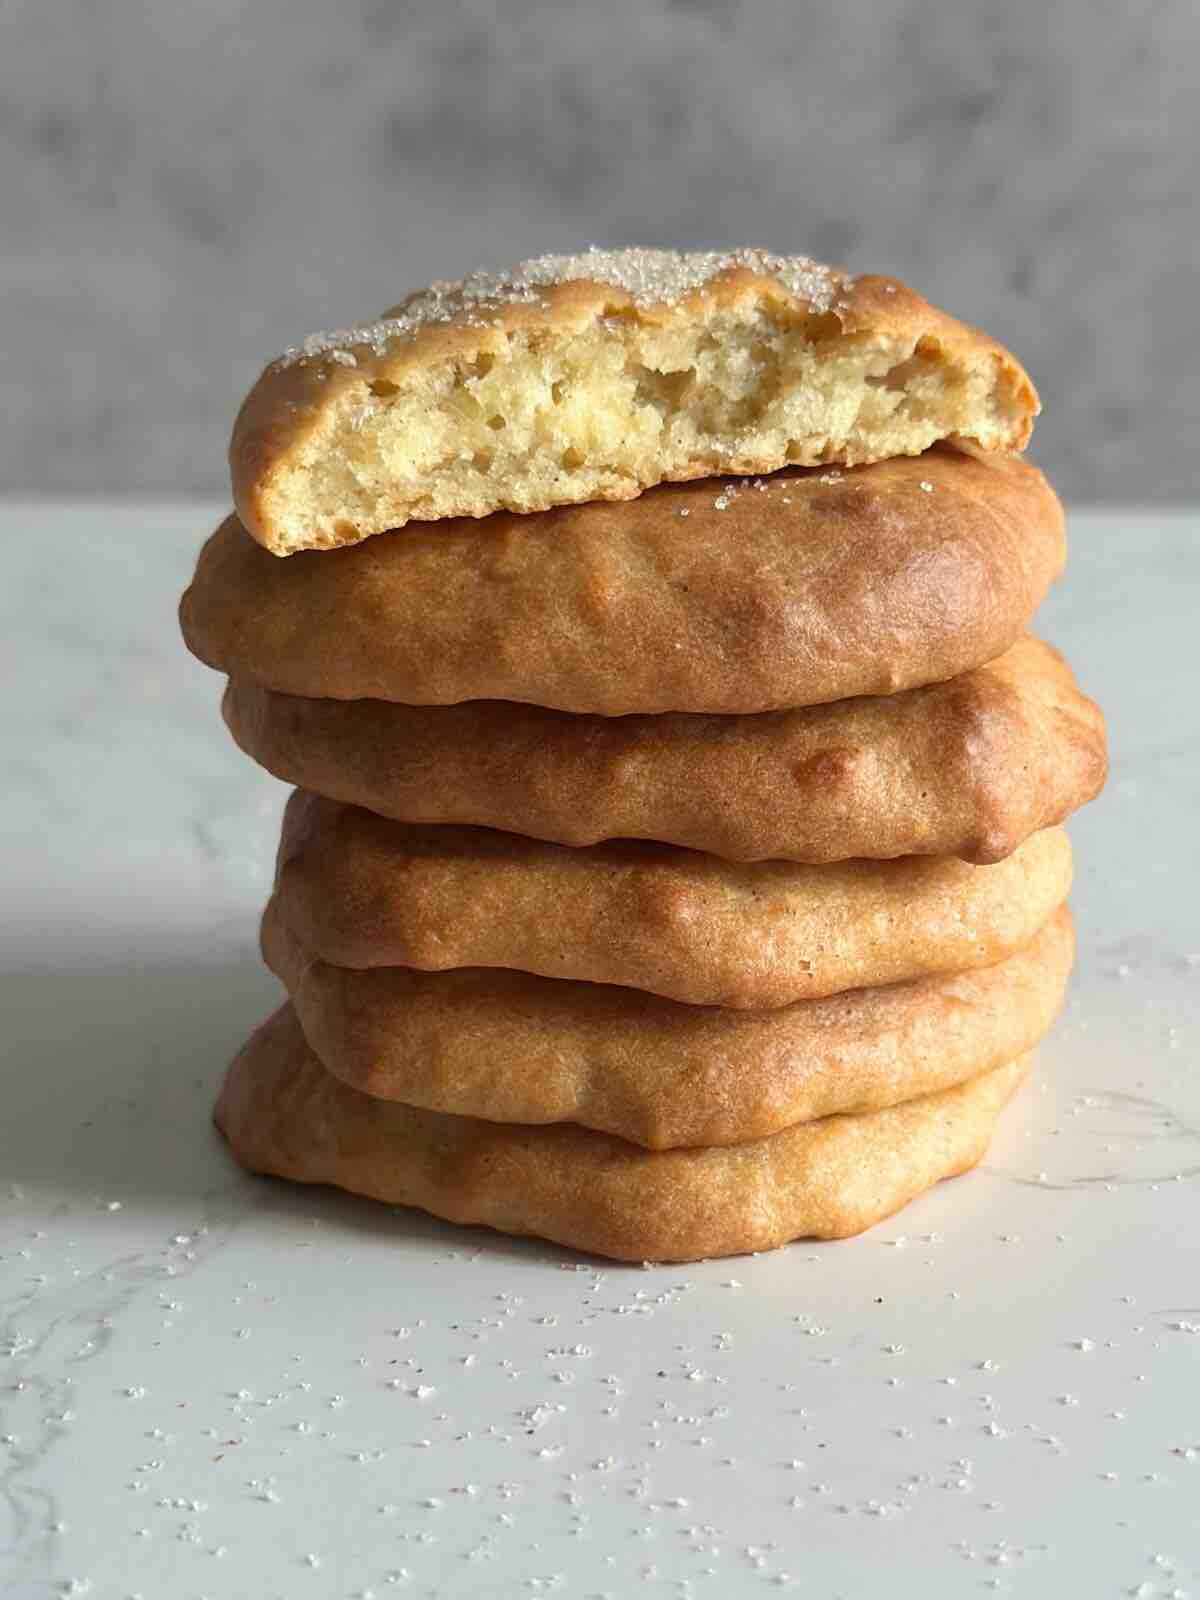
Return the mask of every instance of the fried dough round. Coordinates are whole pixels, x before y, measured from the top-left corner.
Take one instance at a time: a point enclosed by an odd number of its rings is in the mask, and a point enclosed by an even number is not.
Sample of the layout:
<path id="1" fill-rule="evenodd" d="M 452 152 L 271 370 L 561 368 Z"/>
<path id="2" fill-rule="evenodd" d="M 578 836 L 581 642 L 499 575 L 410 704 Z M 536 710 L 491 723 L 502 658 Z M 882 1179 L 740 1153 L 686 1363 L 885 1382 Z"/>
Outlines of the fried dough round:
<path id="1" fill-rule="evenodd" d="M 330 1075 L 308 1048 L 291 1007 L 286 1005 L 259 1029 L 231 1064 L 214 1115 L 238 1163 L 251 1170 L 310 1183 L 330 1184 L 395 1205 L 415 1206 L 454 1222 L 481 1223 L 508 1234 L 538 1235 L 570 1247 L 627 1261 L 696 1259 L 765 1250 L 799 1237 L 833 1238 L 856 1234 L 895 1211 L 925 1189 L 976 1164 L 987 1148 L 997 1116 L 1028 1070 L 1028 1055 L 950 1089 L 863 1115 L 828 1117 L 737 1146 L 655 1152 L 570 1124 L 541 1128 L 511 1126 L 414 1108 L 361 1094 Z"/>
<path id="2" fill-rule="evenodd" d="M 285 929 L 323 961 L 350 967 L 406 966 L 429 972 L 461 967 L 503 967 L 555 977 L 637 988 L 692 1004 L 766 1008 L 858 988 L 992 964 L 1027 944 L 1067 896 L 1071 874 L 1070 845 L 1061 828 L 1035 834 L 1001 864 L 979 867 L 951 858 L 918 857 L 812 865 L 774 861 L 737 864 L 667 845 L 622 840 L 579 850 L 481 828 L 404 825 L 296 790 L 285 813 L 275 886 L 276 909 Z"/>
<path id="3" fill-rule="evenodd" d="M 239 746 L 276 776 L 305 788 L 403 822 L 481 825 L 579 847 L 615 838 L 651 839 L 709 852 L 729 860 L 781 859 L 812 862 L 918 854 L 955 855 L 978 864 L 1001 860 L 1033 832 L 1060 822 L 1099 792 L 1107 768 L 1104 722 L 1098 707 L 1079 692 L 1067 663 L 1050 646 L 1027 636 L 994 662 L 943 683 L 887 697 L 863 697 L 805 709 L 736 717 L 681 713 L 606 719 L 489 700 L 427 709 L 371 700 L 345 702 L 300 698 L 232 681 L 224 697 L 224 718 Z"/>
<path id="4" fill-rule="evenodd" d="M 263 923 L 263 958 L 286 985 L 310 1047 L 333 1076 L 370 1095 L 442 1112 L 520 1124 L 577 1123 L 651 1149 L 739 1143 L 828 1115 L 871 1111 L 951 1087 L 1029 1051 L 1047 1031 L 1062 1002 L 1075 948 L 1070 914 L 1064 905 L 1029 945 L 995 966 L 846 993 L 766 1011 L 690 1006 L 628 989 L 477 968 L 428 975 L 403 968 L 346 969 L 314 960 L 269 911 Z"/>
<path id="5" fill-rule="evenodd" d="M 863 462 L 920 453 L 937 440 L 958 435 L 991 450 L 1018 450 L 1027 443 L 1039 402 L 1027 374 L 1001 345 L 937 310 L 897 279 L 845 276 L 810 260 L 751 249 L 731 252 L 599 251 L 527 261 L 510 275 L 480 274 L 413 294 L 379 322 L 307 340 L 268 367 L 240 410 L 229 451 L 235 502 L 251 534 L 276 554 L 347 544 L 418 519 L 537 511 L 587 500 L 626 500 L 659 481 L 774 470 L 790 463 Z"/>
<path id="6" fill-rule="evenodd" d="M 371 539 L 359 548 L 273 560 L 230 518 L 206 544 L 180 610 L 185 639 L 199 659 L 241 681 L 301 696 L 341 699 L 372 698 L 431 706 L 494 698 L 600 715 L 672 711 L 751 713 L 897 691 L 953 677 L 1001 654 L 1018 638 L 1066 558 L 1062 508 L 1039 471 L 1020 460 L 940 448 L 922 456 L 841 472 L 789 471 L 753 482 L 667 485 L 622 505 L 599 503 L 523 517 L 501 512 L 483 522 L 450 521 Z"/>

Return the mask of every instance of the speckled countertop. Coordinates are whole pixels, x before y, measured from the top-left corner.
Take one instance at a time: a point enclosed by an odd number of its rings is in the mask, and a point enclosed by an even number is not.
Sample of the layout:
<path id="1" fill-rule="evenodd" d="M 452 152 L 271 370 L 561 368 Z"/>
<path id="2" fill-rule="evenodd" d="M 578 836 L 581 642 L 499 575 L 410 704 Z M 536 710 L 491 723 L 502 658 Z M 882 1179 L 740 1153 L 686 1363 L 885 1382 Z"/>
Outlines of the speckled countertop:
<path id="1" fill-rule="evenodd" d="M 1200 871 L 1200 701 L 1197 518 L 1131 513 L 1073 516 L 1073 565 L 1042 620 L 1110 714 L 1115 769 L 1105 798 L 1075 822 L 1081 961 L 1068 1009 L 980 1172 L 940 1188 L 860 1240 L 683 1268 L 628 1269 L 238 1173 L 208 1124 L 209 1105 L 225 1059 L 278 993 L 254 955 L 283 789 L 234 752 L 217 718 L 218 679 L 187 659 L 174 631 L 173 602 L 216 507 L 8 506 L 3 509 L 0 867 L 3 1090 L 0 1153 L 0 1588 L 7 1600 L 86 1594 L 97 1600 L 334 1600 L 343 1596 L 742 1596 L 781 1590 L 821 1596 L 1200 1596 Z"/>

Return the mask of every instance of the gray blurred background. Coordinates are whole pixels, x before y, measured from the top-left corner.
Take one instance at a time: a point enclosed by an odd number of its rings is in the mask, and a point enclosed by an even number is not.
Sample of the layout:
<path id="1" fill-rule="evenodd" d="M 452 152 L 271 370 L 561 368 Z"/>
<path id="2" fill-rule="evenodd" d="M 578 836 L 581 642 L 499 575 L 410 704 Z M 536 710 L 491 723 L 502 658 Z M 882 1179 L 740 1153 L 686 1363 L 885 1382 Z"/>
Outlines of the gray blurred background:
<path id="1" fill-rule="evenodd" d="M 5 0 L 0 55 L 2 487 L 11 492 L 223 493 L 225 443 L 236 405 L 266 359 L 310 330 L 354 321 L 429 279 L 587 243 L 698 246 L 756 243 L 907 277 L 930 297 L 1009 343 L 1031 368 L 1046 403 L 1033 452 L 1075 500 L 1174 501 L 1200 491 L 1198 113 L 1199 0 L 992 0 L 798 4 L 777 0 L 454 0 L 422 5 L 375 0 L 56 0 Z"/>

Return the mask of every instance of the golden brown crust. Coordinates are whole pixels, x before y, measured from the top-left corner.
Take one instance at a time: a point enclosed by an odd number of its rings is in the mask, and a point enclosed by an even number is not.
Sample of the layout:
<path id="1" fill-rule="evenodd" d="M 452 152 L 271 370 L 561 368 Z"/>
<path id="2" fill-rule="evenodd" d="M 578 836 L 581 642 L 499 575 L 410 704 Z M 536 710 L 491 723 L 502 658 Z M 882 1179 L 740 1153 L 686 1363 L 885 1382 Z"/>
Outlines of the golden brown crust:
<path id="1" fill-rule="evenodd" d="M 377 700 L 343 702 L 295 697 L 232 681 L 223 700 L 225 720 L 240 747 L 280 779 L 403 822 L 475 824 L 580 847 L 615 838 L 643 838 L 681 845 L 732 860 L 784 859 L 813 862 L 919 854 L 956 855 L 977 863 L 1000 861 L 1035 831 L 1058 823 L 1100 791 L 1106 772 L 1104 721 L 1098 707 L 1079 693 L 1069 667 L 1052 647 L 1027 636 L 995 661 L 952 680 L 886 697 L 863 697 L 804 709 L 737 717 L 686 714 L 587 717 L 508 702 L 476 701 L 453 707 L 409 707 Z"/>
<path id="2" fill-rule="evenodd" d="M 269 909 L 263 924 L 263 958 L 287 986 L 310 1047 L 330 1072 L 361 1092 L 431 1110 L 512 1123 L 574 1122 L 652 1149 L 740 1143 L 831 1114 L 868 1112 L 951 1087 L 1029 1051 L 1048 1030 L 1062 1000 L 1075 948 L 1070 914 L 1064 905 L 1028 946 L 992 967 L 842 994 L 767 1011 L 688 1006 L 628 989 L 477 968 L 428 975 L 397 967 L 353 971 L 313 959 Z"/>
<path id="3" fill-rule="evenodd" d="M 721 471 L 764 472 L 792 463 L 861 462 L 917 451 L 954 432 L 990 449 L 1020 450 L 1027 444 L 1040 403 L 1027 373 L 1002 345 L 936 308 L 899 280 L 878 276 L 849 277 L 811 264 L 742 251 L 741 259 L 710 256 L 700 278 L 688 265 L 704 258 L 660 257 L 667 265 L 625 272 L 618 252 L 571 259 L 521 280 L 475 279 L 474 286 L 440 285 L 410 297 L 381 322 L 312 340 L 268 366 L 241 408 L 229 447 L 234 500 L 246 529 L 276 554 L 350 543 L 417 518 L 540 510 L 585 499 L 623 499 L 663 479 L 682 480 Z M 671 422 L 682 402 L 664 414 L 661 445 L 617 468 L 587 428 L 578 437 L 595 456 L 590 477 L 540 460 L 463 478 L 461 462 L 471 454 L 470 435 L 442 428 L 429 452 L 408 458 L 402 482 L 389 477 L 387 458 L 368 459 L 341 483 L 321 467 L 361 447 L 364 419 L 375 420 L 399 389 L 425 384 L 428 411 L 445 402 L 448 385 L 470 406 L 473 373 L 551 341 L 608 340 L 629 348 L 632 370 L 690 331 L 718 344 L 729 339 L 760 367 L 761 387 L 748 386 L 744 405 L 713 432 L 702 429 L 684 446 Z M 900 435 L 862 420 L 881 389 L 903 391 L 914 361 L 925 379 L 914 383 L 911 426 Z M 806 392 L 814 362 L 835 363 L 832 400 L 778 413 L 781 395 Z M 936 418 L 927 385 L 935 379 L 950 397 Z M 518 412 L 536 408 L 540 393 L 529 386 Z M 535 447 L 555 421 L 553 417 L 532 430 Z M 666 356 L 666 376 L 685 356 Z M 568 395 L 547 411 L 571 410 Z M 790 354 L 780 368 L 776 338 Z M 777 413 L 783 428 L 763 427 Z"/>
<path id="4" fill-rule="evenodd" d="M 690 1004 L 771 1007 L 857 988 L 992 964 L 1026 944 L 1066 898 L 1070 884 L 1070 846 L 1061 828 L 1035 834 L 1002 863 L 978 868 L 952 858 L 903 857 L 893 861 L 850 861 L 817 866 L 776 861 L 739 865 L 672 846 L 623 840 L 578 850 L 481 828 L 404 825 L 296 790 L 285 813 L 275 888 L 278 914 L 289 932 L 322 960 L 348 967 L 409 966 L 423 971 L 499 966 L 541 974 L 639 988 Z"/>
<path id="5" fill-rule="evenodd" d="M 502 699 L 602 715 L 672 711 L 752 713 L 896 691 L 953 677 L 1001 654 L 1017 639 L 1066 559 L 1062 509 L 1042 475 L 1024 462 L 939 448 L 923 456 L 837 473 L 794 470 L 742 485 L 732 497 L 714 483 L 663 486 L 624 506 L 601 503 L 523 517 L 500 513 L 481 523 L 446 522 L 371 539 L 358 548 L 273 560 L 231 519 L 208 541 L 180 610 L 185 639 L 199 659 L 245 682 L 303 696 L 445 705 L 476 699 Z"/>
<path id="6" fill-rule="evenodd" d="M 231 1063 L 214 1115 L 237 1160 L 248 1169 L 310 1183 L 330 1184 L 392 1204 L 415 1206 L 458 1223 L 482 1223 L 505 1233 L 539 1235 L 570 1247 L 625 1260 L 688 1260 L 768 1249 L 798 1237 L 841 1237 L 859 1233 L 938 1181 L 971 1168 L 985 1152 L 998 1114 L 1029 1068 L 1029 1056 L 939 1093 L 865 1115 L 829 1117 L 738 1146 L 654 1152 L 569 1124 L 543 1128 L 516 1127 L 422 1110 L 365 1096 L 329 1075 L 308 1049 L 289 1005 L 265 1023 Z"/>

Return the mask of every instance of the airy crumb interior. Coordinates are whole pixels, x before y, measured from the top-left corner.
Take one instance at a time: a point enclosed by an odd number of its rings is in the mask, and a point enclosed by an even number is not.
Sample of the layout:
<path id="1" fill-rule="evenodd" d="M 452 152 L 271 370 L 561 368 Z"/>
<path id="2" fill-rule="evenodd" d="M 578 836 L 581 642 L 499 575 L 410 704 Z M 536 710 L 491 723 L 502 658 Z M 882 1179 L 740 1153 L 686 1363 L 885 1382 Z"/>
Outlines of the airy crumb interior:
<path id="1" fill-rule="evenodd" d="M 917 454 L 942 437 L 966 433 L 987 448 L 1007 442 L 1015 403 L 998 388 L 992 360 L 950 363 L 938 342 L 844 334 L 832 315 L 785 320 L 761 310 L 661 329 L 628 317 L 604 317 L 577 334 L 489 330 L 490 348 L 464 364 L 414 369 L 395 382 L 379 379 L 354 385 L 274 485 L 275 512 L 294 548 L 341 543 L 418 518 L 543 509 L 551 505 L 625 496 L 662 479 Z"/>

